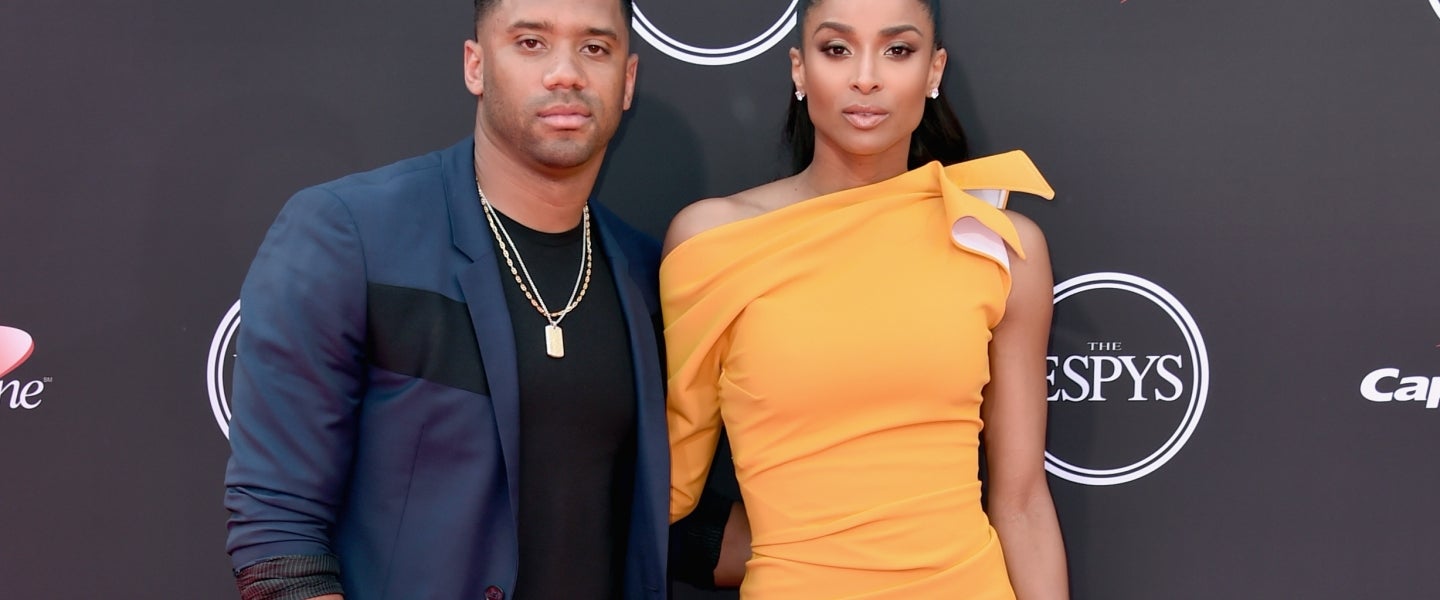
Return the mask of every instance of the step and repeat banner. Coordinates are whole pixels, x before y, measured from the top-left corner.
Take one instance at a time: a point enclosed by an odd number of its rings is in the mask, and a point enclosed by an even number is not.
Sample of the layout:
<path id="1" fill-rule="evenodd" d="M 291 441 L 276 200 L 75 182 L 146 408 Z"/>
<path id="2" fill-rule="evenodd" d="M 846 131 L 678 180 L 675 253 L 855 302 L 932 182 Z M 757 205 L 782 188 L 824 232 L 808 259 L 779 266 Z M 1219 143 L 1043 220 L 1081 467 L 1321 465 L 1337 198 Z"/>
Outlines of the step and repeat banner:
<path id="1" fill-rule="evenodd" d="M 945 0 L 943 38 L 952 58 L 944 84 L 979 154 L 1026 149 L 1060 194 L 1052 204 L 1016 197 L 1010 206 L 1036 220 L 1048 234 L 1056 278 L 1046 465 L 1065 535 L 1076 599 L 1440 598 L 1434 567 L 1440 524 L 1430 500 L 1440 496 L 1440 268 L 1440 0 L 1307 1 L 1043 0 Z M 471 133 L 475 105 L 460 81 L 461 44 L 472 28 L 467 2 L 136 2 L 6 3 L 0 10 L 0 567 L 0 598 L 232 598 L 221 501 L 239 285 L 266 229 L 289 194 L 302 187 L 439 148 Z M 657 237 L 677 209 L 698 198 L 727 194 L 787 174 L 779 133 L 790 88 L 786 51 L 796 38 L 793 0 L 635 1 L 634 50 L 640 56 L 639 91 L 602 176 L 600 198 Z M 734 593 L 680 589 L 679 599 L 734 598 Z"/>

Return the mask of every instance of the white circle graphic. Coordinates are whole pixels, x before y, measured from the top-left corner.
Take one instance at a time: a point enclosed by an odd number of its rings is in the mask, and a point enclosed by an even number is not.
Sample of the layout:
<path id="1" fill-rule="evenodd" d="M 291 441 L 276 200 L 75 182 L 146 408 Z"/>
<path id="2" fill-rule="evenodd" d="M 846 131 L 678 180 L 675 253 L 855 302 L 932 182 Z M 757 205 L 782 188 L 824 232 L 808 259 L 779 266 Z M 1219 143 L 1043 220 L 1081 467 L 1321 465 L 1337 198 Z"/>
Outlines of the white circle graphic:
<path id="1" fill-rule="evenodd" d="M 231 354 L 227 351 L 240 323 L 240 302 L 237 300 L 228 311 L 217 328 L 211 343 L 207 367 L 207 383 L 212 411 L 218 425 L 225 436 L 229 437 L 229 422 L 231 415 L 224 378 L 227 363 L 231 358 Z"/>
<path id="2" fill-rule="evenodd" d="M 774 47 L 792 31 L 797 23 L 797 8 L 799 0 L 793 0 L 773 25 L 759 35 L 744 43 L 725 48 L 704 48 L 683 43 L 664 33 L 646 17 L 637 2 L 632 2 L 633 10 L 632 26 L 635 32 L 648 43 L 670 57 L 693 64 L 705 66 L 719 66 L 740 63 L 755 57 Z"/>
<path id="3" fill-rule="evenodd" d="M 1133 293 L 1157 305 L 1174 321 L 1184 337 L 1194 369 L 1190 387 L 1189 403 L 1179 425 L 1166 442 L 1147 456 L 1127 466 L 1111 469 L 1091 469 L 1072 464 L 1056 456 L 1047 450 L 1045 454 L 1045 469 L 1052 474 L 1075 483 L 1098 486 L 1116 485 L 1136 480 L 1157 470 L 1176 455 L 1193 434 L 1204 410 L 1208 393 L 1209 375 L 1208 353 L 1200 330 L 1188 310 L 1166 290 L 1143 278 L 1121 273 L 1103 272 L 1074 277 L 1055 286 L 1055 305 L 1086 290 L 1111 289 Z"/>

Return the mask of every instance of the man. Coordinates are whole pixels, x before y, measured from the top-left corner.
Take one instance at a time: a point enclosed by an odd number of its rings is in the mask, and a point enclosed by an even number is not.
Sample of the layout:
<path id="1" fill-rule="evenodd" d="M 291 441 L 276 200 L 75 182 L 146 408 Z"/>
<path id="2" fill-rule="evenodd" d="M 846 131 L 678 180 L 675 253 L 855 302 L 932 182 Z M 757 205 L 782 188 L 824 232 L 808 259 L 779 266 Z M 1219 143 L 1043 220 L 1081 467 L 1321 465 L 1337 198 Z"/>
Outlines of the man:
<path id="1" fill-rule="evenodd" d="M 476 0 L 476 39 L 464 43 L 464 82 L 478 100 L 474 137 L 447 149 L 301 191 L 290 200 L 267 235 L 241 291 L 243 330 L 236 364 L 226 505 L 231 512 L 228 546 L 243 599 L 457 599 L 662 598 L 665 592 L 668 480 L 663 370 L 657 345 L 656 245 L 589 199 L 609 141 L 632 97 L 637 64 L 627 42 L 631 3 L 618 0 Z"/>

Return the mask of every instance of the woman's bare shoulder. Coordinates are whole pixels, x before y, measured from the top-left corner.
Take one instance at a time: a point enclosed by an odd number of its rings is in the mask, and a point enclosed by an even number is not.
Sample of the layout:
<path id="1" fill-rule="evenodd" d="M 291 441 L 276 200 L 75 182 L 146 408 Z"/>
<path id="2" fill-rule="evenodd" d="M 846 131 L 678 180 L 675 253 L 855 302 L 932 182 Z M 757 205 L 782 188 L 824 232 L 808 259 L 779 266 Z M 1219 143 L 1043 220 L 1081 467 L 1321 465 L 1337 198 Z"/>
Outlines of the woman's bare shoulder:
<path id="1" fill-rule="evenodd" d="M 1026 248 L 1028 253 L 1032 246 L 1037 248 L 1041 251 L 1048 253 L 1046 240 L 1043 232 L 1037 223 L 1027 216 L 1019 212 L 1009 209 L 1003 209 L 1004 213 L 1015 227 L 1022 246 Z"/>
<path id="2" fill-rule="evenodd" d="M 729 196 L 701 199 L 680 210 L 672 220 L 665 237 L 663 253 L 667 255 L 675 247 L 694 236 L 717 227 L 760 215 L 794 201 L 791 197 L 794 186 L 787 178 L 742 191 Z"/>

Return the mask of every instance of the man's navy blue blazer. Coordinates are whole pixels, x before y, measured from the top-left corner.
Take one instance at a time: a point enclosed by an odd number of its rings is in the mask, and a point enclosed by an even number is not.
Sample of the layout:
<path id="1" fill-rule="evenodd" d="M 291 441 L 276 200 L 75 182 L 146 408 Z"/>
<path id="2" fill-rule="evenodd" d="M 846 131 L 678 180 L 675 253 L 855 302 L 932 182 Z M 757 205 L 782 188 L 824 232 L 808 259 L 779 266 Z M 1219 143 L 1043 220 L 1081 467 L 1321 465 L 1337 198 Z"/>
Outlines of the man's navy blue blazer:
<path id="1" fill-rule="evenodd" d="M 517 577 L 519 387 L 513 335 L 492 235 L 485 224 L 474 183 L 473 139 L 453 147 L 301 191 L 285 205 L 260 248 L 242 288 L 241 329 L 234 372 L 231 431 L 232 456 L 227 469 L 225 505 L 231 512 L 227 545 L 236 569 L 276 555 L 338 555 L 346 600 L 451 600 L 511 596 Z M 624 583 L 626 599 L 659 599 L 665 592 L 669 465 L 664 406 L 664 375 L 658 347 L 658 244 L 592 202 L 592 210 L 614 277 L 629 334 L 637 396 L 637 463 Z"/>

